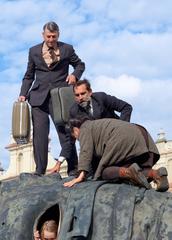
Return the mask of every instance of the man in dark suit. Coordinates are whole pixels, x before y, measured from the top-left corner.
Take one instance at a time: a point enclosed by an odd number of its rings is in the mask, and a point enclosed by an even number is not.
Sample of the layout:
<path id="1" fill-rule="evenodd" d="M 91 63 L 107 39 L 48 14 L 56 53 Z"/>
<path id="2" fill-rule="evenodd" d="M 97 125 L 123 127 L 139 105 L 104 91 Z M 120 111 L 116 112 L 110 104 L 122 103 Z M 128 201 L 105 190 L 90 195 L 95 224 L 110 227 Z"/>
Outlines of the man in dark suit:
<path id="1" fill-rule="evenodd" d="M 53 88 L 67 86 L 76 83 L 85 69 L 85 65 L 76 54 L 72 46 L 68 44 L 58 41 L 59 35 L 59 26 L 54 22 L 47 22 L 43 28 L 43 43 L 37 45 L 29 49 L 29 56 L 27 70 L 24 76 L 19 97 L 19 101 L 25 101 L 27 97 L 32 109 L 33 133 L 33 139 L 34 155 L 36 166 L 36 174 L 44 174 L 46 170 L 48 157 L 48 146 L 49 124 L 49 114 L 53 120 L 52 104 L 51 99 L 50 92 Z M 59 126 L 55 125 L 62 149 L 56 165 L 56 171 L 59 171 L 61 163 L 66 159 L 68 163 L 68 173 L 74 169 L 77 164 L 77 155 L 75 149 L 72 152 L 73 144 L 69 133 L 64 126 Z M 73 73 L 69 75 L 69 65 L 71 65 L 74 69 Z"/>
<path id="2" fill-rule="evenodd" d="M 70 119 L 75 118 L 80 118 L 87 117 L 92 120 L 96 119 L 109 118 L 113 118 L 122 120 L 127 121 L 129 122 L 130 120 L 132 110 L 132 106 L 126 102 L 114 96 L 109 95 L 103 92 L 97 92 L 93 93 L 91 87 L 91 86 L 88 80 L 84 79 L 85 80 L 80 80 L 73 85 L 73 89 L 75 97 L 75 101 L 76 101 L 72 106 L 69 113 Z M 96 168 L 96 160 L 95 158 L 93 164 L 93 168 Z M 116 112 L 120 112 L 120 115 L 117 115 Z"/>
<path id="3" fill-rule="evenodd" d="M 102 92 L 97 92 L 93 93 L 90 84 L 88 80 L 84 79 L 77 82 L 75 84 L 73 88 L 75 97 L 76 103 L 73 104 L 70 110 L 70 118 L 83 117 L 89 116 L 90 120 L 91 119 L 112 118 L 124 120 L 129 122 L 130 120 L 132 110 L 132 106 L 126 102 L 113 96 L 107 95 L 106 93 Z M 115 111 L 119 112 L 121 116 L 118 116 L 115 112 Z"/>

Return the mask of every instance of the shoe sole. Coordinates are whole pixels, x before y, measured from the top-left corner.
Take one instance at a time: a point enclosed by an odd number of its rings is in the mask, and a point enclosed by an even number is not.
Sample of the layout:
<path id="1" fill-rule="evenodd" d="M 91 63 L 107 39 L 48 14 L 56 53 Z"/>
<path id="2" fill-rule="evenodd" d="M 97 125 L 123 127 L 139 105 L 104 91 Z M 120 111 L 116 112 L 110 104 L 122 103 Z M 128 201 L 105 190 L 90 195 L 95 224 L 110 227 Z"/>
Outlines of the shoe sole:
<path id="1" fill-rule="evenodd" d="M 167 191 L 169 189 L 169 185 L 168 178 L 167 179 L 168 174 L 167 169 L 164 167 L 162 167 L 158 169 L 158 173 L 161 178 L 161 183 L 159 187 L 158 185 L 156 191 L 163 192 Z"/>
<path id="2" fill-rule="evenodd" d="M 168 173 L 166 168 L 164 167 L 160 167 L 158 170 L 159 175 L 162 176 L 168 176 Z"/>
<path id="3" fill-rule="evenodd" d="M 133 164 L 129 167 L 131 169 L 132 167 L 133 171 L 134 169 L 135 175 L 137 175 L 137 180 L 139 180 L 135 183 L 138 183 L 136 184 L 147 189 L 151 189 L 151 186 L 148 182 L 146 177 L 141 172 L 140 173 L 141 169 L 138 165 L 138 164 L 135 163 Z"/>

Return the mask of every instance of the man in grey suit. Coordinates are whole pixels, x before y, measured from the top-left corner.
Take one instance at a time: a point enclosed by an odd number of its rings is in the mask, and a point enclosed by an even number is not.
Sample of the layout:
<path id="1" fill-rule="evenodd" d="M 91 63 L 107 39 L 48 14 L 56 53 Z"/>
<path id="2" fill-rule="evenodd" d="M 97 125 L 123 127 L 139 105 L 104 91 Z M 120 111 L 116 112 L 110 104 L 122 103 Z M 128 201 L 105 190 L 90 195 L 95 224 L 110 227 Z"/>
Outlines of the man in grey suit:
<path id="1" fill-rule="evenodd" d="M 166 168 L 162 167 L 156 170 L 151 169 L 158 160 L 160 156 L 157 148 L 152 138 L 145 128 L 139 125 L 128 123 L 129 122 L 109 118 L 90 121 L 88 118 L 82 118 L 78 119 L 71 119 L 70 121 L 71 131 L 75 138 L 79 140 L 80 146 L 80 150 L 78 168 L 79 176 L 64 184 L 66 187 L 70 187 L 77 183 L 84 181 L 88 173 L 93 173 L 94 180 L 102 179 L 111 180 L 126 180 L 134 184 L 148 189 L 151 187 L 148 181 L 154 181 L 157 186 L 157 191 L 163 192 L 168 190 L 169 186 L 167 176 L 168 174 Z M 93 168 L 93 164 L 96 158 L 96 167 Z"/>
<path id="2" fill-rule="evenodd" d="M 45 174 L 48 157 L 48 148 L 49 122 L 49 115 L 53 118 L 52 104 L 50 92 L 53 88 L 67 86 L 75 84 L 82 74 L 85 69 L 85 65 L 76 54 L 72 46 L 63 42 L 58 41 L 59 35 L 59 26 L 54 22 L 47 22 L 43 28 L 43 43 L 37 45 L 30 48 L 28 61 L 27 70 L 24 76 L 19 97 L 19 101 L 25 101 L 27 98 L 31 106 L 33 126 L 33 139 L 34 155 L 36 166 L 36 174 Z M 64 126 L 59 126 L 55 125 L 59 138 L 62 149 L 56 165 L 56 171 L 59 171 L 61 163 L 66 159 L 68 163 L 68 173 L 73 170 L 77 164 L 77 156 L 74 144 L 70 134 Z M 70 75 L 69 73 L 69 65 L 73 66 L 74 70 Z"/>

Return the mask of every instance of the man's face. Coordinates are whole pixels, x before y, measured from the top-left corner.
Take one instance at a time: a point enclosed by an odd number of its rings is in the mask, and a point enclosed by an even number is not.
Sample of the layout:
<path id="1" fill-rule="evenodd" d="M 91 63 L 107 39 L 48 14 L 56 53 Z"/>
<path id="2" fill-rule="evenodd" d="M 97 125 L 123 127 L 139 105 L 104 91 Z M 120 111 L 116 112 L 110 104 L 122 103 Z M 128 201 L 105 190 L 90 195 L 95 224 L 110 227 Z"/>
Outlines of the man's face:
<path id="1" fill-rule="evenodd" d="M 90 91 L 92 90 L 88 91 L 85 84 L 83 84 L 79 86 L 74 88 L 75 101 L 82 106 L 83 105 L 89 101 L 90 101 L 91 95 L 92 95 L 92 91 Z"/>
<path id="2" fill-rule="evenodd" d="M 56 32 L 51 32 L 47 29 L 44 29 L 46 30 L 42 33 L 44 40 L 48 47 L 55 47 L 57 43 L 59 35 L 59 32 L 55 31 Z"/>

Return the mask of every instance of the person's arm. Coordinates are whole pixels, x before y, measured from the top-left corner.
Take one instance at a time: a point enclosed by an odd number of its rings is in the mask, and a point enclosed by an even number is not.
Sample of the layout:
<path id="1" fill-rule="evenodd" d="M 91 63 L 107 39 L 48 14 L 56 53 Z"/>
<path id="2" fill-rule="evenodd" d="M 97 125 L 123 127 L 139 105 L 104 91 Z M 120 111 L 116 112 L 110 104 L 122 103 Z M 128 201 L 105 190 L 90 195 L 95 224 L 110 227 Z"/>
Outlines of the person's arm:
<path id="1" fill-rule="evenodd" d="M 64 183 L 64 186 L 67 187 L 71 187 L 75 185 L 77 183 L 83 182 L 86 176 L 86 172 L 85 171 L 81 171 L 78 177 L 73 179 L 70 181 Z"/>
<path id="2" fill-rule="evenodd" d="M 31 87 L 34 80 L 35 74 L 35 65 L 31 55 L 31 50 L 29 50 L 29 52 L 27 68 L 26 72 L 23 78 L 21 89 L 19 96 L 19 101 L 23 101 L 24 97 L 25 97 L 25 98 L 24 102 L 26 99 L 27 94 L 30 88 Z"/>
<path id="3" fill-rule="evenodd" d="M 87 122 L 83 124 L 86 126 L 84 126 L 82 125 L 80 129 L 80 134 L 79 138 L 80 148 L 79 158 L 78 165 L 78 170 L 80 173 L 78 177 L 64 184 L 64 186 L 69 187 L 81 182 L 84 181 L 85 177 L 87 172 L 88 174 L 91 168 L 91 164 L 93 157 L 93 153 L 94 145 L 92 136 L 92 132 L 91 127 Z"/>
<path id="4" fill-rule="evenodd" d="M 131 115 L 132 111 L 132 106 L 128 103 L 114 96 L 108 95 L 104 93 L 103 99 L 104 97 L 104 103 L 107 109 L 111 111 L 116 111 L 120 113 L 120 115 L 119 119 L 122 120 L 130 122 Z"/>
<path id="5" fill-rule="evenodd" d="M 69 84 L 73 84 L 78 80 L 79 80 L 85 69 L 85 63 L 81 61 L 81 60 L 77 55 L 74 50 L 72 46 L 71 47 L 70 59 L 69 63 L 74 69 L 74 71 L 68 76 L 66 80 Z"/>
<path id="6" fill-rule="evenodd" d="M 80 134 L 79 139 L 80 148 L 78 164 L 78 171 L 84 171 L 89 173 L 92 168 L 92 163 L 94 151 L 93 133 L 92 132 L 92 121 L 87 121 L 81 126 L 80 130 Z"/>
<path id="7" fill-rule="evenodd" d="M 61 165 L 63 161 L 58 161 L 60 160 L 56 159 L 57 161 L 54 167 L 49 170 L 47 170 L 47 173 L 50 174 L 55 173 L 56 171 L 56 173 L 60 172 Z"/>

